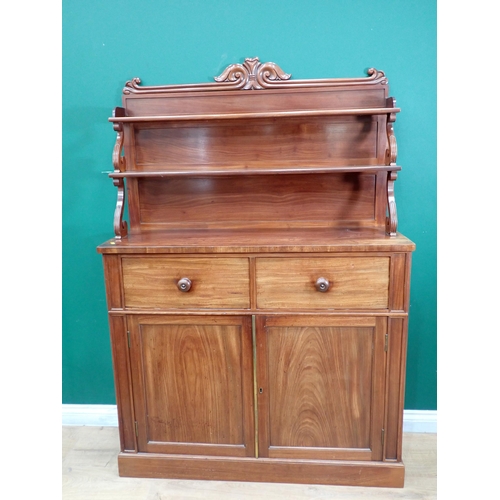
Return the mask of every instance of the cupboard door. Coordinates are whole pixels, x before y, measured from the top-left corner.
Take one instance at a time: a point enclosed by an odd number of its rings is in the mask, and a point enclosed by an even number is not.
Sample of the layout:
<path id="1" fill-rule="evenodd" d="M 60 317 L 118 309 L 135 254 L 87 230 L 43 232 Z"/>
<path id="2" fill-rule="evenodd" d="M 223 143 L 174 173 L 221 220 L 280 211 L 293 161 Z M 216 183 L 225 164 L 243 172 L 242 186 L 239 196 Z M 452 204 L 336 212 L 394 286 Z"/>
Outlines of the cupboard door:
<path id="1" fill-rule="evenodd" d="M 254 456 L 253 394 L 251 320 L 245 317 L 187 316 L 134 316 L 128 317 L 135 412 L 137 422 L 138 452 L 177 454 L 239 456 Z"/>
<path id="2" fill-rule="evenodd" d="M 347 317 L 277 316 L 258 319 L 257 331 L 259 438 L 259 456 L 274 458 L 289 458 L 331 460 L 382 460 L 382 436 L 384 404 L 384 353 L 387 319 L 382 317 Z"/>

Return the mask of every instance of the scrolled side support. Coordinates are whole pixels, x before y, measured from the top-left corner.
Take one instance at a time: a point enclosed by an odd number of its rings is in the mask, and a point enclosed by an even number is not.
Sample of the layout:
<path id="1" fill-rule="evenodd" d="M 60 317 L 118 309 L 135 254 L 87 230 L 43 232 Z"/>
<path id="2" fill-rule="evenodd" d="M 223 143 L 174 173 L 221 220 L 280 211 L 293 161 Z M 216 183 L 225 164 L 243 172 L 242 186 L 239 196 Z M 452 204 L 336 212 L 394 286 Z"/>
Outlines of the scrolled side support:
<path id="1" fill-rule="evenodd" d="M 388 172 L 387 187 L 387 210 L 388 214 L 386 218 L 386 233 L 390 236 L 395 236 L 397 232 L 397 226 L 398 222 L 396 205 L 394 189 L 394 183 L 397 178 L 397 172 L 393 171 Z"/>
<path id="2" fill-rule="evenodd" d="M 125 205 L 125 184 L 123 178 L 113 178 L 113 183 L 118 189 L 116 206 L 114 216 L 114 224 L 115 238 L 120 239 L 127 235 L 128 229 L 127 221 L 123 221 L 123 216 Z M 122 154 L 124 139 L 123 125 L 120 123 L 115 123 L 113 127 L 117 133 L 117 137 L 113 151 L 112 161 L 113 160 L 114 173 L 124 172 L 126 168 L 125 158 Z M 118 107 L 113 112 L 113 117 L 121 117 L 125 116 L 125 109 Z"/>
<path id="3" fill-rule="evenodd" d="M 387 152 L 386 150 L 387 165 L 395 165 L 397 156 L 397 144 L 392 123 L 388 122 L 387 125 L 388 147 Z"/>
<path id="4" fill-rule="evenodd" d="M 125 184 L 123 178 L 118 178 L 113 180 L 113 183 L 118 189 L 116 206 L 114 214 L 114 224 L 115 238 L 120 239 L 127 235 L 128 229 L 127 222 L 123 220 L 124 207 L 125 203 Z"/>
<path id="5" fill-rule="evenodd" d="M 394 133 L 393 124 L 396 119 L 396 113 L 389 113 L 387 117 L 387 133 L 388 147 L 386 151 L 386 165 L 395 165 L 397 157 L 397 145 L 396 138 Z M 386 101 L 386 106 L 389 108 L 396 108 L 396 101 L 393 97 L 389 97 Z"/>

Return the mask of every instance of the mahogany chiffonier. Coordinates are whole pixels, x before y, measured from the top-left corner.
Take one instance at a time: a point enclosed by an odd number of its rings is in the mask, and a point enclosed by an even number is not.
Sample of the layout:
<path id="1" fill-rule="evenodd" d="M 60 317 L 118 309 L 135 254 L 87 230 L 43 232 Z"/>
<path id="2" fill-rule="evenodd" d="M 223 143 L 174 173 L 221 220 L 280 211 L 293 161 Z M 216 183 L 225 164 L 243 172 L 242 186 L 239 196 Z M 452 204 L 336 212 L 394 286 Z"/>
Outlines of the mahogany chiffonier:
<path id="1" fill-rule="evenodd" d="M 120 476 L 403 487 L 402 433 L 411 256 L 416 245 L 398 232 L 394 185 L 400 167 L 396 165 L 397 149 L 393 126 L 398 110 L 383 72 L 370 68 L 367 76 L 358 78 L 294 80 L 278 66 L 255 58 L 229 66 L 211 83 L 143 87 L 137 77 L 124 85 L 122 103 L 110 119 L 118 135 L 113 153 L 114 171 L 110 174 L 118 193 L 114 219 L 115 236 L 97 248 L 103 256 L 121 444 L 118 460 Z"/>

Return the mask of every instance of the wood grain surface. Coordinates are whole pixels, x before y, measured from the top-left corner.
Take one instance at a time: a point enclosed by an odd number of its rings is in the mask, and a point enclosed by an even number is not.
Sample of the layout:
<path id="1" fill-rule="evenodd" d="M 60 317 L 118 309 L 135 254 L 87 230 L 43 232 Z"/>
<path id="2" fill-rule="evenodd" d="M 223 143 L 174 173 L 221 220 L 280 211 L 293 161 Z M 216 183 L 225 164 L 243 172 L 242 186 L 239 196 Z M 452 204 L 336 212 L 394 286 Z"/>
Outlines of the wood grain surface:
<path id="1" fill-rule="evenodd" d="M 253 456 L 251 341 L 251 330 L 249 318 L 229 317 L 224 318 L 206 317 L 197 319 L 188 317 L 145 317 L 129 318 L 131 336 L 131 355 L 134 379 L 136 417 L 138 421 L 139 451 L 157 453 L 180 453 L 189 454 Z"/>
<path id="2" fill-rule="evenodd" d="M 140 308 L 185 308 L 190 307 L 207 309 L 212 307 L 245 308 L 249 307 L 249 266 L 247 258 L 224 258 L 216 259 L 208 257 L 196 257 L 192 258 L 174 257 L 170 258 L 160 257 L 145 257 L 123 257 L 122 261 L 124 294 L 126 307 Z M 187 292 L 181 292 L 176 285 L 183 278 L 188 278 L 192 281 L 191 289 Z"/>
<path id="3" fill-rule="evenodd" d="M 268 343 L 270 417 L 270 445 L 280 447 L 361 448 L 370 448 L 370 418 L 372 375 L 373 328 L 312 327 L 267 327 Z"/>
<path id="4" fill-rule="evenodd" d="M 378 122 L 376 117 L 367 117 L 318 117 L 277 119 L 227 120 L 218 122 L 178 123 L 160 128 L 154 125 L 135 127 L 136 162 L 134 170 L 161 168 L 167 165 L 186 164 L 230 164 L 236 162 L 250 163 L 272 161 L 294 157 L 294 164 L 305 164 L 318 158 L 328 159 L 355 158 L 362 163 L 377 159 Z"/>
<path id="5" fill-rule="evenodd" d="M 240 328 L 236 326 L 220 326 L 198 324 L 172 325 L 166 323 L 161 325 L 141 325 L 141 348 L 142 352 L 148 415 L 148 440 L 159 442 L 188 442 L 234 444 L 244 444 L 241 425 L 243 410 L 241 388 L 241 335 Z"/>
<path id="6" fill-rule="evenodd" d="M 180 116 L 221 113 L 235 113 L 278 112 L 294 110 L 312 111 L 317 110 L 341 110 L 369 108 L 386 108 L 387 85 L 365 86 L 360 86 L 358 82 L 354 88 L 327 88 L 314 88 L 292 89 L 288 92 L 282 92 L 274 90 L 268 90 L 264 92 L 246 91 L 226 91 L 222 90 L 213 95 L 184 92 L 172 93 L 165 92 L 159 96 L 151 95 L 144 96 L 133 94 L 123 95 L 124 106 L 127 110 L 127 115 L 135 117 L 146 116 L 176 115 Z"/>
<path id="7" fill-rule="evenodd" d="M 227 229 L 177 229 L 130 234 L 122 240 L 110 239 L 99 246 L 98 251 L 102 253 L 159 253 L 237 253 L 316 252 L 412 252 L 416 246 L 411 240 L 400 234 L 394 237 L 386 236 L 384 230 L 373 228 L 346 227 L 338 228 L 324 228 L 319 227 L 297 228 L 292 226 L 285 228 L 247 228 L 243 227 Z"/>
<path id="8" fill-rule="evenodd" d="M 280 224 L 286 227 L 293 221 L 296 225 L 337 225 L 343 221 L 362 221 L 367 225 L 375 226 L 375 196 L 376 176 L 372 174 L 345 173 L 335 176 L 326 174 L 263 176 L 231 176 L 172 178 L 145 178 L 139 180 L 139 207 L 141 228 L 152 230 L 171 227 L 205 227 L 222 228 L 231 225 L 242 226 Z"/>
<path id="9" fill-rule="evenodd" d="M 389 257 L 341 257 L 267 258 L 256 258 L 257 306 L 261 308 L 275 308 L 348 309 L 352 308 L 381 309 L 388 307 L 389 280 Z M 321 277 L 326 278 L 330 283 L 330 287 L 326 293 L 317 292 L 315 282 Z"/>
<path id="10" fill-rule="evenodd" d="M 259 455 L 271 458 L 289 458 L 335 460 L 380 460 L 382 456 L 383 405 L 380 400 L 383 395 L 384 360 L 383 341 L 386 328 L 385 318 L 366 317 L 300 316 L 288 315 L 267 317 L 258 321 L 257 342 L 259 400 Z"/>

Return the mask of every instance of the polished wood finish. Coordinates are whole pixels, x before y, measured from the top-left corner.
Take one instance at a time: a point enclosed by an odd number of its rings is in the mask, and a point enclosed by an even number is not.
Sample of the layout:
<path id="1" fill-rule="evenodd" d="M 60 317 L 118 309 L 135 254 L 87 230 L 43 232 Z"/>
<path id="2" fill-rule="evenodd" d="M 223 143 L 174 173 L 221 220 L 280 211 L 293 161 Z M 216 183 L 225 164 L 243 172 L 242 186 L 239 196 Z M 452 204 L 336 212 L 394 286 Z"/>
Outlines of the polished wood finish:
<path id="1" fill-rule="evenodd" d="M 382 252 L 386 253 L 397 252 L 412 252 L 415 247 L 414 243 L 399 233 L 394 237 L 387 237 L 381 229 L 357 228 L 324 228 L 320 227 L 298 228 L 293 226 L 288 228 L 252 228 L 210 229 L 175 229 L 141 233 L 119 241 L 113 238 L 101 244 L 98 250 L 107 256 L 114 254 L 219 254 L 236 253 L 240 254 L 293 253 L 344 253 Z"/>
<path id="2" fill-rule="evenodd" d="M 131 340 L 130 352 L 132 367 L 138 426 L 138 452 L 214 455 L 254 456 L 251 323 L 249 317 L 213 317 L 207 316 L 202 319 L 180 316 L 166 318 L 161 316 L 130 316 L 129 321 Z"/>
<path id="3" fill-rule="evenodd" d="M 188 126 L 162 124 L 155 127 L 141 128 L 135 127 L 135 165 L 138 170 L 150 170 L 156 167 L 171 165 L 229 165 L 237 163 L 246 164 L 279 161 L 292 155 L 296 158 L 296 164 L 303 165 L 320 157 L 328 161 L 343 159 L 350 155 L 347 149 L 354 140 L 358 143 L 358 147 L 352 159 L 368 161 L 377 158 L 378 121 L 371 116 L 362 118 L 354 117 L 342 119 L 309 118 L 306 127 L 302 118 L 295 118 L 287 120 L 269 120 L 255 119 L 250 122 L 243 120 L 202 123 L 195 125 L 190 122 Z M 208 151 L 199 148 L 200 142 L 208 142 L 212 148 Z M 297 137 L 293 143 L 288 140 L 291 135 Z M 257 151 L 254 146 L 256 142 L 260 145 Z"/>
<path id="4" fill-rule="evenodd" d="M 128 179 L 130 230 L 136 233 L 143 231 L 143 210 L 157 203 L 157 198 L 150 199 L 142 186 L 148 177 L 129 177 L 130 173 L 173 172 L 190 176 L 190 172 L 203 172 L 211 178 L 191 191 L 190 178 L 179 188 L 194 195 L 218 188 L 219 182 L 211 172 L 242 172 L 275 175 L 297 169 L 303 174 L 309 167 L 342 171 L 349 167 L 377 167 L 373 172 L 377 179 L 377 191 L 359 186 L 343 207 L 355 207 L 355 200 L 365 196 L 373 197 L 377 205 L 376 226 L 380 226 L 388 205 L 387 230 L 393 237 L 396 233 L 397 220 L 393 184 L 395 178 L 397 149 L 392 125 L 399 109 L 388 95 L 387 80 L 383 72 L 371 68 L 368 78 L 308 80 L 293 81 L 273 63 L 262 63 L 255 58 L 224 72 L 213 84 L 142 87 L 138 78 L 126 83 L 123 96 L 123 107 L 117 108 L 111 118 L 118 136 L 113 154 L 114 166 L 113 178 L 118 188 L 118 199 L 115 214 L 115 235 L 121 239 L 127 230 L 123 217 L 123 175 Z M 226 198 L 211 198 L 210 213 L 228 213 Z M 261 206 L 256 195 L 244 214 L 258 213 Z M 243 190 L 251 194 L 255 186 L 248 179 Z M 355 215 L 351 220 L 354 228 L 358 219 Z M 333 213 L 330 221 L 337 221 L 337 214 Z M 185 221 L 185 228 L 190 227 L 189 221 Z M 168 189 L 168 181 L 161 189 Z M 163 198 L 170 204 L 168 195 Z M 289 189 L 289 195 L 296 191 Z M 303 178 L 298 182 L 308 182 Z M 273 213 L 274 205 L 268 213 Z"/>
<path id="5" fill-rule="evenodd" d="M 261 412 L 262 418 L 258 428 L 270 427 L 263 435 L 268 435 L 268 443 L 260 442 L 259 448 L 263 455 L 272 458 L 293 458 L 335 460 L 382 460 L 381 432 L 383 417 L 383 386 L 385 318 L 373 318 L 305 316 L 267 317 L 259 342 L 259 355 L 267 361 L 265 368 L 268 373 L 262 377 L 268 382 L 264 387 L 259 387 L 259 398 L 268 398 L 268 411 Z"/>
<path id="6" fill-rule="evenodd" d="M 119 474 L 124 476 L 362 485 L 401 487 L 405 478 L 401 450 L 411 254 L 416 245 L 398 232 L 394 184 L 399 169 L 393 123 L 398 112 L 383 72 L 371 68 L 364 78 L 294 80 L 277 65 L 252 59 L 228 67 L 213 83 L 144 87 L 138 78 L 125 83 L 122 103 L 110 119 L 117 134 L 110 176 L 118 190 L 114 221 L 115 237 L 99 246 L 104 262 L 120 428 Z"/>
<path id="7" fill-rule="evenodd" d="M 286 257 L 264 257 L 256 259 L 257 306 L 261 308 L 280 309 L 386 309 L 388 305 L 389 275 L 389 257 L 321 257 L 317 258 L 305 257 L 300 258 Z M 315 285 L 320 277 L 329 281 L 329 287 L 325 292 L 319 293 Z"/>
<path id="8" fill-rule="evenodd" d="M 267 459 L 213 457 L 209 460 L 199 456 L 144 454 L 135 454 L 119 453 L 118 460 L 120 474 L 124 476 L 151 478 L 197 479 L 227 481 L 245 481 L 320 484 L 390 487 L 403 487 L 405 470 L 402 463 L 395 463 L 318 460 L 313 461 L 286 459 Z"/>
<path id="9" fill-rule="evenodd" d="M 125 308 L 225 308 L 249 308 L 249 278 L 248 259 L 240 257 L 215 259 L 207 257 L 190 257 L 169 258 L 144 256 L 136 257 L 128 256 L 122 258 L 124 301 Z M 190 282 L 189 290 L 183 291 L 179 290 L 178 282 L 187 278 Z"/>
<path id="10" fill-rule="evenodd" d="M 138 450 L 135 438 L 135 431 L 134 427 L 135 417 L 133 403 L 133 392 L 132 388 L 127 334 L 126 319 L 123 315 L 118 316 L 110 316 L 109 320 L 114 373 L 115 371 L 115 389 L 117 402 L 121 449 L 125 451 L 137 452 Z"/>
<path id="11" fill-rule="evenodd" d="M 136 117 L 110 118 L 110 121 L 116 123 L 138 123 L 145 122 L 150 123 L 170 121 L 174 121 L 179 122 L 195 120 L 234 120 L 241 119 L 278 118 L 312 117 L 321 116 L 372 116 L 390 114 L 401 111 L 399 108 L 392 107 L 388 108 L 358 108 L 343 110 L 309 110 L 287 111 L 254 112 L 228 113 L 185 114 L 142 116 Z"/>
<path id="12" fill-rule="evenodd" d="M 217 228 L 240 227 L 243 219 L 246 227 L 289 227 L 291 219 L 296 227 L 345 225 L 354 226 L 375 226 L 377 222 L 376 206 L 374 202 L 377 184 L 375 175 L 346 174 L 340 177 L 324 174 L 273 176 L 219 176 L 215 182 L 210 176 L 181 178 L 144 178 L 138 187 L 139 203 L 134 208 L 140 214 L 140 231 L 155 230 L 172 227 Z"/>

